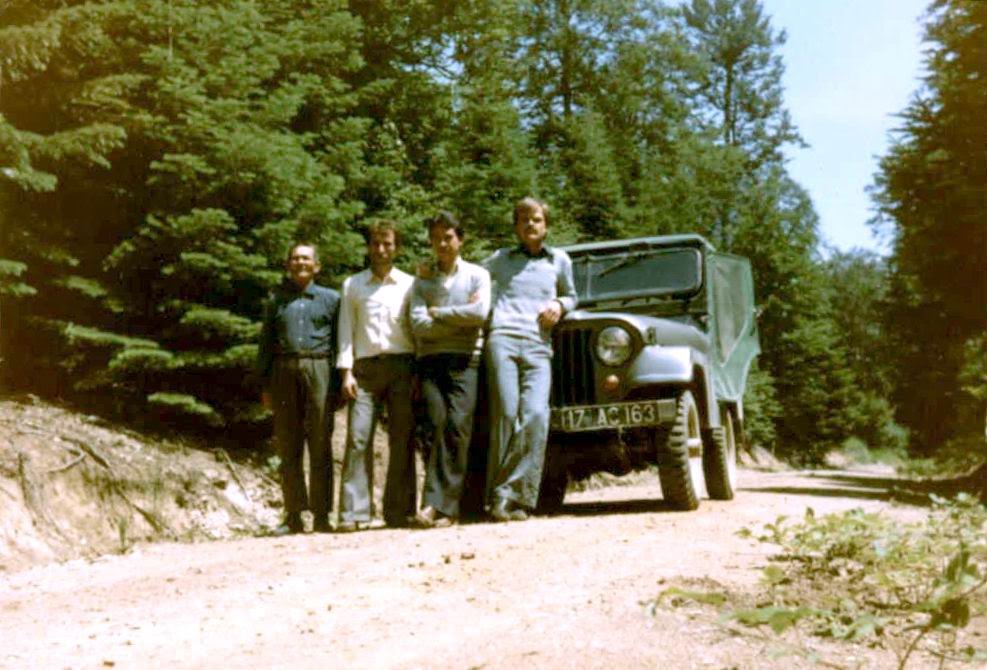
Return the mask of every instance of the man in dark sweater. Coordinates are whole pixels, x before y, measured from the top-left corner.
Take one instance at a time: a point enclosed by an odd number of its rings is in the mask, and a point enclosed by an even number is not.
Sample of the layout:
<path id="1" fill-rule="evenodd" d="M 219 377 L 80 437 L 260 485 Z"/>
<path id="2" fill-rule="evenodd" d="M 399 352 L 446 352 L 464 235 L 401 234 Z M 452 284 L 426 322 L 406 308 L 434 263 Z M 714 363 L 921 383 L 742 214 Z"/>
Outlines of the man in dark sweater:
<path id="1" fill-rule="evenodd" d="M 274 531 L 279 535 L 303 532 L 301 513 L 306 507 L 313 512 L 315 532 L 329 532 L 328 514 L 331 508 L 332 474 L 331 442 L 335 402 L 332 373 L 334 369 L 340 296 L 336 291 L 316 285 L 313 280 L 321 269 L 317 249 L 310 243 L 298 243 L 291 248 L 287 260 L 288 282 L 274 294 L 266 307 L 258 350 L 257 370 L 264 387 L 262 403 L 274 412 L 274 435 L 281 461 L 281 480 L 285 511 L 284 523 Z M 306 493 L 303 469 L 303 450 L 307 438 L 310 464 L 309 488 Z"/>
<path id="2" fill-rule="evenodd" d="M 422 508 L 416 518 L 418 525 L 428 527 L 449 525 L 458 522 L 466 472 L 467 458 L 477 394 L 478 369 L 482 344 L 481 329 L 488 314 L 490 302 L 490 277 L 486 269 L 461 259 L 460 251 L 464 235 L 462 225 L 450 212 L 442 211 L 429 223 L 429 238 L 435 257 L 434 265 L 421 269 L 412 289 L 411 320 L 418 357 L 417 363 L 431 431 Z"/>

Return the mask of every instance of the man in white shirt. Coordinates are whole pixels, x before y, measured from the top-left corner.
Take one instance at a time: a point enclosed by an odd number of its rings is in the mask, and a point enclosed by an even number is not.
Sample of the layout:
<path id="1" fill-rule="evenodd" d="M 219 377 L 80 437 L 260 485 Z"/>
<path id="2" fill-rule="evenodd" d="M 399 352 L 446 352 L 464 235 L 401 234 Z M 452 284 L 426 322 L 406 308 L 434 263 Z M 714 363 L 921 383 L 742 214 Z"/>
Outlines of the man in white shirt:
<path id="1" fill-rule="evenodd" d="M 388 419 L 389 457 L 383 501 L 383 517 L 388 526 L 404 527 L 416 511 L 416 485 L 412 438 L 414 422 L 411 403 L 413 366 L 415 348 L 409 320 L 409 304 L 414 278 L 393 266 L 400 241 L 398 229 L 393 221 L 377 220 L 367 230 L 367 240 L 370 268 L 347 278 L 343 283 L 339 322 L 337 366 L 342 376 L 342 392 L 349 401 L 346 452 L 343 465 L 340 508 L 341 519 L 337 531 L 352 531 L 368 525 L 373 517 L 372 492 L 373 455 L 372 436 L 375 423 L 375 408 L 378 403 L 386 404 Z"/>

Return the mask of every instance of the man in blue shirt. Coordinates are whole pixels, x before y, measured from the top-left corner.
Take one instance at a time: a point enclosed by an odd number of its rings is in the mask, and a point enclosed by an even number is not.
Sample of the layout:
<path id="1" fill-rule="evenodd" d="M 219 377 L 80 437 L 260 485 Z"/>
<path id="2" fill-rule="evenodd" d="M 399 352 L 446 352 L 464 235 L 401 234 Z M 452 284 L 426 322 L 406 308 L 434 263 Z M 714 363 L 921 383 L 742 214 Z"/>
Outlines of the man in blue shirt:
<path id="1" fill-rule="evenodd" d="M 274 531 L 279 535 L 303 532 L 301 513 L 306 508 L 313 512 L 315 532 L 329 532 L 328 514 L 331 508 L 332 472 L 331 441 L 336 392 L 332 387 L 340 296 L 336 291 L 316 285 L 313 280 L 321 268 L 316 247 L 309 243 L 297 243 L 290 249 L 287 260 L 288 283 L 274 294 L 265 309 L 257 359 L 257 372 L 263 383 L 262 403 L 274 412 L 274 436 L 281 461 L 281 480 L 285 511 L 284 523 Z M 307 437 L 310 464 L 309 487 L 306 493 L 302 460 Z"/>
<path id="2" fill-rule="evenodd" d="M 492 308 L 486 345 L 486 366 L 490 389 L 490 444 L 487 475 L 486 498 L 490 515 L 497 521 L 524 520 L 537 504 L 548 433 L 551 378 L 551 331 L 565 313 L 574 308 L 576 299 L 571 260 L 566 252 L 545 245 L 549 222 L 549 207 L 534 198 L 524 198 L 515 205 L 514 224 L 519 246 L 500 249 L 484 262 L 493 282 Z"/>

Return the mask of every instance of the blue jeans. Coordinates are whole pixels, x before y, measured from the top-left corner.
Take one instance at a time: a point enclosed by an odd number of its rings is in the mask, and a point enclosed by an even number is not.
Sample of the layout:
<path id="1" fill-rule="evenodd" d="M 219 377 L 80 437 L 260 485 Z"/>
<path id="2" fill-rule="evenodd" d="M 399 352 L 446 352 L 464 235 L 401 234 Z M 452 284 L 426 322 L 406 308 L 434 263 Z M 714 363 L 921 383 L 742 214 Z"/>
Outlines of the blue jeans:
<path id="1" fill-rule="evenodd" d="M 389 455 L 383 502 L 383 518 L 388 525 L 402 526 L 416 510 L 416 480 L 412 438 L 414 423 L 411 401 L 412 385 L 412 355 L 386 355 L 377 357 L 357 359 L 352 370 L 358 384 L 357 398 L 349 402 L 346 450 L 342 474 L 340 514 L 344 522 L 369 522 L 373 515 L 373 454 L 372 441 L 376 417 L 376 404 L 386 403 Z"/>
<path id="2" fill-rule="evenodd" d="M 494 332 L 489 336 L 486 345 L 486 362 L 490 395 L 490 439 L 486 491 L 487 504 L 492 505 L 498 500 L 507 499 L 524 508 L 533 510 L 537 504 L 548 433 L 550 411 L 549 404 L 551 384 L 551 346 L 541 341 Z"/>

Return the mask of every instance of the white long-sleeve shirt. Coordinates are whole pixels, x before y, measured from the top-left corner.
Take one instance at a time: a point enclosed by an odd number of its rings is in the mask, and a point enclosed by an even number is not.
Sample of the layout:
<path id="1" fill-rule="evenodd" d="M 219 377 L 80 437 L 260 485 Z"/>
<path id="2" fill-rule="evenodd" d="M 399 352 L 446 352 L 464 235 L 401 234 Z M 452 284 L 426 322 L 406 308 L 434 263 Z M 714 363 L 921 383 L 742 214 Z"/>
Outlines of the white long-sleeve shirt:
<path id="1" fill-rule="evenodd" d="M 370 268 L 349 277 L 343 283 L 339 318 L 337 368 L 351 369 L 355 360 L 385 354 L 414 354 L 415 348 L 409 317 L 410 298 L 414 277 L 396 268 L 392 268 L 389 274 L 382 280 L 375 277 Z"/>

